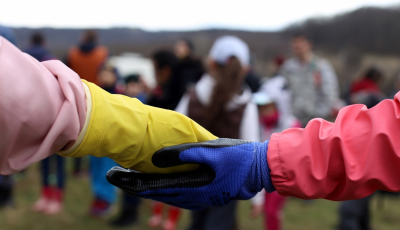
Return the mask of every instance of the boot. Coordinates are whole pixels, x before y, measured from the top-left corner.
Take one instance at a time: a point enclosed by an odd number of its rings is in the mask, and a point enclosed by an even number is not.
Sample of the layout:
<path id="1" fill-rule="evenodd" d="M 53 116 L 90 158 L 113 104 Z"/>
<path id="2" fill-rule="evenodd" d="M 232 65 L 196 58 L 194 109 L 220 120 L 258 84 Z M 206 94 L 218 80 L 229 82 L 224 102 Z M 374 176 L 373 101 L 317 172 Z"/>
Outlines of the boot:
<path id="1" fill-rule="evenodd" d="M 117 219 L 113 220 L 110 224 L 115 227 L 123 227 L 132 225 L 136 223 L 138 219 L 137 207 L 123 207 L 121 214 L 119 215 Z"/>
<path id="2" fill-rule="evenodd" d="M 162 225 L 163 230 L 175 230 L 176 228 L 177 222 L 179 218 L 181 211 L 180 209 L 172 206 L 170 206 L 168 212 L 168 216 L 167 220 L 164 221 L 163 226 Z"/>
<path id="3" fill-rule="evenodd" d="M 61 212 L 63 207 L 62 202 L 63 194 L 63 190 L 58 188 L 52 188 L 52 196 L 48 204 L 46 210 L 45 208 L 44 213 L 48 215 L 52 215 L 57 214 Z"/>
<path id="4" fill-rule="evenodd" d="M 35 202 L 32 208 L 34 212 L 40 212 L 44 211 L 47 207 L 50 201 L 52 194 L 51 188 L 48 186 L 44 186 L 41 193 L 41 196 L 38 201 Z"/>
<path id="5" fill-rule="evenodd" d="M 107 215 L 111 209 L 111 204 L 108 202 L 104 200 L 99 198 L 95 198 L 92 203 L 90 208 L 90 212 L 91 216 L 97 218 L 101 218 Z"/>
<path id="6" fill-rule="evenodd" d="M 163 204 L 160 202 L 156 202 L 153 204 L 152 215 L 148 221 L 148 226 L 152 228 L 156 228 L 160 226 L 162 223 L 162 208 Z"/>

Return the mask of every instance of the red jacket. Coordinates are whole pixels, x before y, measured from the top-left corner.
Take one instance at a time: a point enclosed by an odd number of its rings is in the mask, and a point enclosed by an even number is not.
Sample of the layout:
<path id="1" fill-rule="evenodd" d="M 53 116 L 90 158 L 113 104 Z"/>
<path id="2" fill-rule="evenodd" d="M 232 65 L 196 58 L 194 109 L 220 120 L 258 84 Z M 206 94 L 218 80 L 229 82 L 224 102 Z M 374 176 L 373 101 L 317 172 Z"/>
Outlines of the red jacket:
<path id="1" fill-rule="evenodd" d="M 376 82 L 373 81 L 373 80 L 366 78 L 364 78 L 360 80 L 355 82 L 351 85 L 350 93 L 356 93 L 362 91 L 366 91 L 374 93 L 380 93 L 380 89 Z"/>
<path id="2" fill-rule="evenodd" d="M 394 192 L 400 192 L 400 93 L 397 93 L 394 100 L 386 100 L 369 110 L 363 105 L 354 105 L 342 108 L 334 124 L 321 119 L 315 119 L 309 122 L 305 129 L 289 129 L 279 134 L 273 134 L 269 144 L 269 148 L 267 156 L 273 183 L 279 194 L 287 196 L 293 196 L 305 199 L 323 198 L 333 200 L 345 200 L 361 198 L 371 194 L 376 190 L 382 190 Z"/>

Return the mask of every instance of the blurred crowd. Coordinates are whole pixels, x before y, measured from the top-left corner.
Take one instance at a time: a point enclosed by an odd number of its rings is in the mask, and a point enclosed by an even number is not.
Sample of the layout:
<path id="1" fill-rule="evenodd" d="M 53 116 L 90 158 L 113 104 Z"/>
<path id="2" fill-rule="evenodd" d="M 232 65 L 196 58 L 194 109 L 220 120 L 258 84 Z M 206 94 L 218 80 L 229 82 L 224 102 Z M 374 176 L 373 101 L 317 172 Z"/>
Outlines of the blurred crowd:
<path id="1" fill-rule="evenodd" d="M 290 128 L 303 128 L 311 119 L 322 118 L 333 122 L 340 108 L 350 104 L 365 104 L 369 109 L 384 99 L 393 96 L 400 88 L 400 78 L 394 86 L 392 95 L 385 95 L 380 88 L 380 82 L 385 78 L 379 69 L 372 66 L 354 81 L 347 91 L 341 94 L 346 96 L 341 99 L 336 73 L 329 61 L 313 52 L 312 42 L 303 34 L 295 34 L 291 40 L 292 56 L 287 58 L 278 53 L 273 61 L 274 75 L 266 77 L 259 76 L 252 68 L 249 47 L 242 39 L 232 36 L 224 36 L 217 39 L 209 52 L 208 57 L 197 57 L 194 45 L 188 39 L 179 39 L 171 49 L 156 50 L 151 57 L 155 74 L 156 86 L 151 88 L 140 73 L 121 75 L 117 67 L 109 60 L 112 55 L 105 46 L 100 45 L 97 33 L 93 30 L 86 30 L 75 46 L 71 47 L 61 60 L 82 78 L 96 84 L 111 94 L 121 94 L 137 99 L 146 104 L 165 109 L 174 110 L 191 118 L 218 137 L 242 139 L 250 141 L 268 141 L 272 134 Z M 72 177 L 90 176 L 93 200 L 88 210 L 90 215 L 97 218 L 105 217 L 117 200 L 118 192 L 116 188 L 107 182 L 105 175 L 110 168 L 117 165 L 114 161 L 106 157 L 98 158 L 92 156 L 88 159 L 74 158 Z M 56 154 L 40 162 L 41 188 L 40 196 L 32 206 L 33 211 L 52 216 L 62 211 L 65 191 L 66 171 L 66 163 L 64 158 Z M 237 229 L 238 224 L 236 216 L 237 201 L 226 206 L 210 208 L 191 212 L 191 220 L 187 230 L 230 230 Z M 254 218 L 263 215 L 265 222 L 265 229 L 272 230 L 282 229 L 282 213 L 287 199 L 276 192 L 270 193 L 260 192 L 252 201 L 252 209 L 250 215 Z M 370 229 L 371 218 L 369 212 L 369 205 L 372 195 L 360 200 L 342 202 L 338 213 L 339 217 L 338 230 L 353 230 Z M 154 202 L 151 208 L 152 214 L 147 223 L 150 227 L 171 230 L 175 230 L 181 213 L 180 209 L 160 203 Z M 141 203 L 140 198 L 123 193 L 121 209 L 118 215 L 110 224 L 116 227 L 128 226 L 137 223 L 139 214 L 138 209 Z M 29 47 L 21 47 L 27 53 L 39 61 L 57 59 L 46 47 L 46 37 L 38 31 L 31 35 Z M 13 178 L 9 176 L 0 176 L 0 207 L 13 205 Z M 0 35 L 17 45 L 12 30 L 5 27 L 0 27 Z M 55 182 L 50 180 L 51 175 L 55 175 Z M 306 205 L 313 205 L 310 200 Z M 163 216 L 165 208 L 167 215 Z"/>

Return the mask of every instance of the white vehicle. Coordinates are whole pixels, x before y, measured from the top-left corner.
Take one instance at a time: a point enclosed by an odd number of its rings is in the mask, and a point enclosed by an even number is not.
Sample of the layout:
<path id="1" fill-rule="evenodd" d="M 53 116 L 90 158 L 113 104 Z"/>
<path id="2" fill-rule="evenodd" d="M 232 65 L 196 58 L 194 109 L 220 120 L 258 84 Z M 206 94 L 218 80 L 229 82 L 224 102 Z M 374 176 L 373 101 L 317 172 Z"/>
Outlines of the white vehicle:
<path id="1" fill-rule="evenodd" d="M 124 53 L 118 56 L 110 57 L 109 61 L 112 65 L 116 67 L 122 78 L 124 78 L 131 74 L 139 74 L 143 80 L 150 88 L 154 88 L 156 85 L 154 69 L 153 64 L 151 59 L 145 58 L 141 55 L 136 53 Z"/>

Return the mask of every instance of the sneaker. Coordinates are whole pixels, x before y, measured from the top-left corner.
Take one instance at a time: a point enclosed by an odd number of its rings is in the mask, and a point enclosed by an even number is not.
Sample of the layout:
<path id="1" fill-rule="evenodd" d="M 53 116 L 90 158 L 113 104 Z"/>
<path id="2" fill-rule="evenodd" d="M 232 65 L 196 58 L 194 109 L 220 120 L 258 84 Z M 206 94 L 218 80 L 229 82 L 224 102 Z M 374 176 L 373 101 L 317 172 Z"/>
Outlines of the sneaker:
<path id="1" fill-rule="evenodd" d="M 162 216 L 160 215 L 153 215 L 148 221 L 148 226 L 152 228 L 156 228 L 160 226 L 162 222 Z"/>
<path id="2" fill-rule="evenodd" d="M 38 201 L 35 202 L 32 208 L 34 212 L 41 212 L 48 208 L 47 207 L 50 201 L 52 194 L 51 188 L 49 187 L 45 187 L 42 189 L 42 193 L 41 196 Z"/>
<path id="3" fill-rule="evenodd" d="M 104 200 L 98 198 L 94 198 L 96 199 L 92 202 L 90 209 L 90 213 L 93 217 L 98 218 L 99 218 L 103 217 L 108 214 L 111 209 L 111 204 L 108 202 Z"/>
<path id="4" fill-rule="evenodd" d="M 45 197 L 41 197 L 38 201 L 35 202 L 32 209 L 36 212 L 40 212 L 44 211 L 47 207 L 50 201 L 51 200 Z"/>
<path id="5" fill-rule="evenodd" d="M 50 200 L 50 201 L 47 206 L 45 210 L 44 211 L 45 214 L 50 215 L 54 215 L 60 213 L 62 210 L 62 203 L 56 200 Z"/>
<path id="6" fill-rule="evenodd" d="M 167 219 L 167 220 L 164 221 L 162 228 L 164 230 L 175 230 L 176 228 L 176 222 L 172 221 Z"/>

